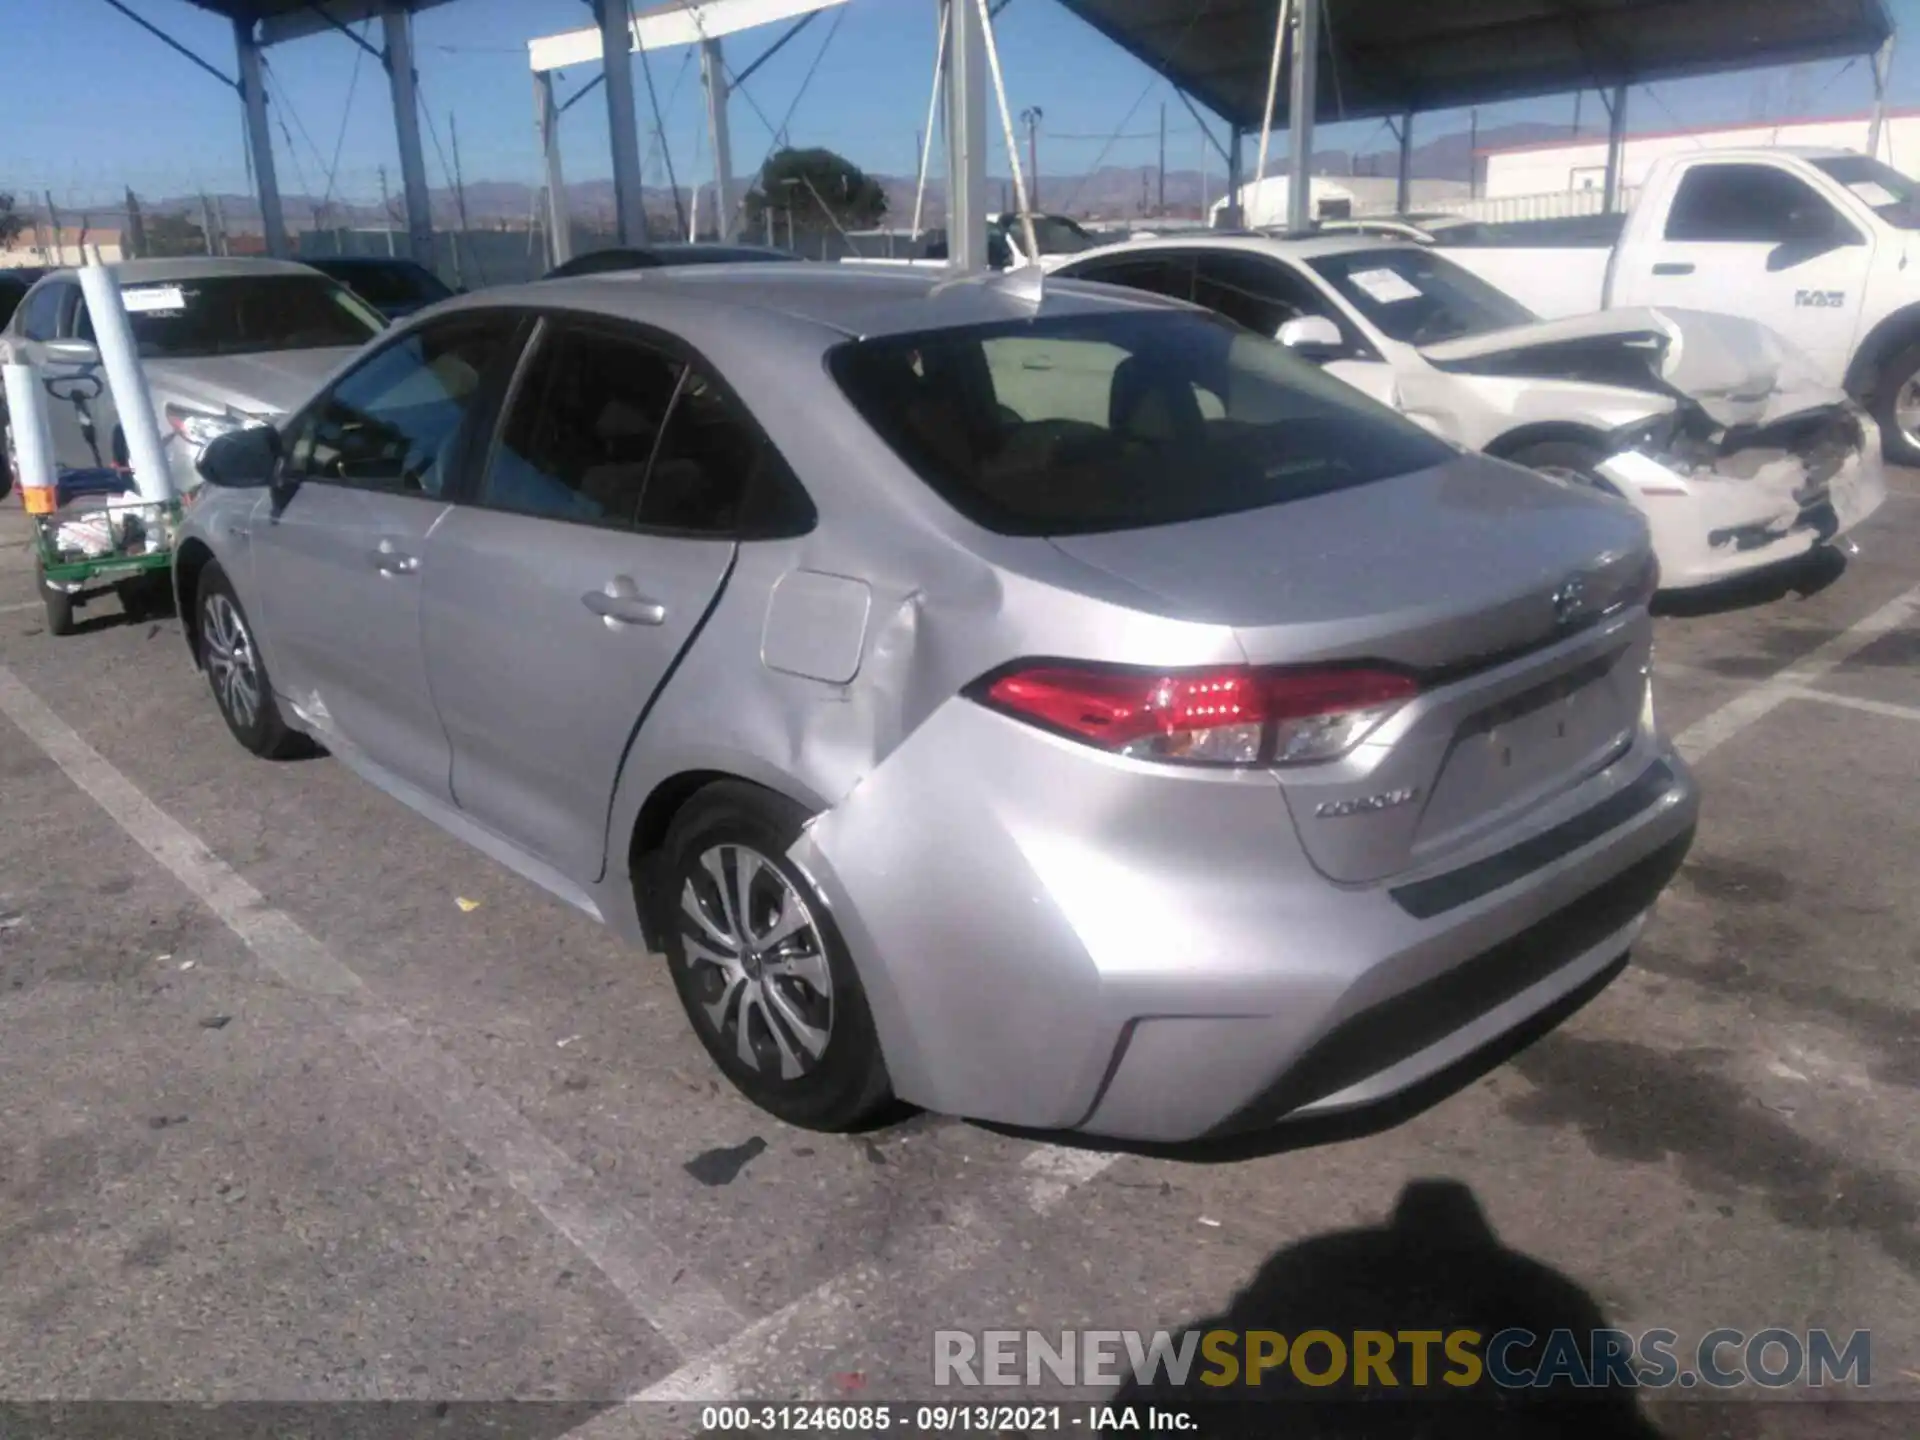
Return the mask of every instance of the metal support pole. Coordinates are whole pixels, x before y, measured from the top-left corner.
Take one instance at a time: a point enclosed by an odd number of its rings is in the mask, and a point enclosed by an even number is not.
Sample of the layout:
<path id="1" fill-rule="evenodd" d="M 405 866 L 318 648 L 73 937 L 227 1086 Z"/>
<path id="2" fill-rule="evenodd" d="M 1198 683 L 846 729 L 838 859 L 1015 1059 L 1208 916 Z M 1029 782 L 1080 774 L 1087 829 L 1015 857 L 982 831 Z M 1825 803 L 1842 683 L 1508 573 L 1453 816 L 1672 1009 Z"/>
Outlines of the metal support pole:
<path id="1" fill-rule="evenodd" d="M 1604 183 L 1604 207 L 1607 214 L 1618 213 L 1621 207 L 1622 166 L 1626 133 L 1627 103 L 1627 86 L 1621 85 L 1615 87 L 1608 102 L 1609 116 L 1609 134 Z"/>
<path id="2" fill-rule="evenodd" d="M 1396 213 L 1405 215 L 1411 208 L 1411 174 L 1414 119 L 1413 113 L 1409 111 L 1402 116 L 1397 128 L 1399 145 L 1396 193 Z"/>
<path id="3" fill-rule="evenodd" d="M 409 236 L 409 253 L 416 262 L 432 269 L 435 257 L 429 186 L 421 141 L 417 88 L 409 12 L 396 0 L 385 0 L 382 10 L 386 67 L 389 77 Z"/>
<path id="4" fill-rule="evenodd" d="M 631 59 L 633 41 L 627 0 L 591 0 L 601 33 L 615 199 L 617 240 L 622 246 L 643 243 L 649 236 L 644 208 Z"/>
<path id="5" fill-rule="evenodd" d="M 1891 69 L 1895 39 L 1891 33 L 1874 55 L 1873 64 L 1874 103 L 1868 132 L 1867 154 L 1873 158 L 1879 158 L 1885 126 L 1886 108 L 1886 96 Z"/>
<path id="6" fill-rule="evenodd" d="M 738 239 L 738 222 L 733 197 L 732 154 L 728 113 L 730 90 L 721 42 L 717 37 L 701 41 L 702 74 L 707 97 L 709 137 L 713 158 L 717 238 L 724 244 Z"/>
<path id="7" fill-rule="evenodd" d="M 236 19 L 233 23 L 240 78 L 239 86 L 245 107 L 247 139 L 262 217 L 267 254 L 286 259 L 291 253 L 276 176 L 267 113 L 267 99 L 259 46 L 254 37 L 252 23 Z"/>
<path id="8" fill-rule="evenodd" d="M 1294 0 L 1297 23 L 1292 56 L 1293 67 L 1289 109 L 1290 159 L 1288 193 L 1288 228 L 1294 232 L 1307 229 L 1312 219 L 1311 186 L 1320 21 L 1322 0 Z"/>
<path id="9" fill-rule="evenodd" d="M 1245 214 L 1242 202 L 1242 189 L 1244 182 L 1243 150 L 1244 132 L 1237 124 L 1231 128 L 1227 159 L 1227 200 L 1222 212 L 1222 229 L 1242 229 L 1245 225 Z"/>
<path id="10" fill-rule="evenodd" d="M 113 269 L 96 263 L 85 263 L 84 257 L 79 277 L 94 335 L 121 431 L 126 440 L 134 480 L 143 501 L 162 504 L 176 493 L 140 354 Z"/>
<path id="11" fill-rule="evenodd" d="M 543 159 L 543 182 L 546 194 L 549 266 L 559 266 L 571 258 L 570 212 L 568 207 L 559 144 L 559 115 L 555 106 L 551 73 L 542 71 L 533 75 L 536 125 L 540 140 Z"/>
<path id="12" fill-rule="evenodd" d="M 984 31 L 979 8 L 968 0 L 953 0 L 942 8 L 949 35 L 946 50 L 947 229 L 949 250 L 948 268 L 959 274 L 987 269 L 988 194 L 986 168 L 987 140 L 986 80 L 987 68 Z"/>

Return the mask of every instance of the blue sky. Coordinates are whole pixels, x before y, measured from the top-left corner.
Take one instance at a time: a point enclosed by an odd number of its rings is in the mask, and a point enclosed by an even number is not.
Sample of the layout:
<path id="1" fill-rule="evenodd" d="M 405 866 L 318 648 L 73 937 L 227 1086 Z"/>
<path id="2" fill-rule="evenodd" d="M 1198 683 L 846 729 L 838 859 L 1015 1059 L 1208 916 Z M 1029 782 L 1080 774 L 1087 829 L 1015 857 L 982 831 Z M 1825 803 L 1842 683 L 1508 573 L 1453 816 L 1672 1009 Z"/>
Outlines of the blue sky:
<path id="1" fill-rule="evenodd" d="M 148 195 L 246 187 L 239 106 L 234 94 L 98 0 L 7 0 L 0 68 L 0 188 L 51 189 L 64 204 L 106 203 L 128 185 Z M 925 123 L 935 39 L 934 0 L 851 0 L 822 17 L 754 76 L 733 112 L 736 170 L 751 173 L 770 145 L 770 130 L 796 102 L 789 128 L 796 143 L 829 145 L 871 170 L 912 173 L 916 131 Z M 1169 168 L 1198 168 L 1203 144 L 1191 116 L 1152 74 L 1050 0 L 1012 0 L 997 24 L 1011 104 L 1040 106 L 1042 172 L 1080 173 L 1095 163 L 1150 164 L 1161 103 L 1168 105 Z M 441 151 L 428 141 L 429 177 L 442 185 L 451 127 L 456 127 L 465 179 L 535 180 L 537 167 L 525 41 L 591 23 L 583 0 L 457 0 L 422 13 L 415 25 L 422 90 Z M 385 75 L 346 38 L 328 34 L 271 50 L 275 150 L 284 189 L 334 193 L 361 200 L 376 195 L 381 164 L 398 184 Z M 1863 60 L 1714 78 L 1634 93 L 1631 103 L 1636 129 L 1864 110 L 1872 90 Z M 708 173 L 697 67 L 682 50 L 653 56 L 652 67 L 679 176 Z M 227 73 L 235 66 L 226 22 L 181 0 L 125 0 Z M 607 174 L 605 106 L 596 92 L 567 114 L 563 145 L 569 180 Z M 1482 126 L 1520 119 L 1571 119 L 1572 99 L 1563 97 L 1484 109 Z M 1920 35 L 1896 52 L 1893 103 L 1920 104 Z M 1323 144 L 1370 147 L 1387 143 L 1376 122 L 1327 129 Z M 730 38 L 729 61 L 739 70 L 779 31 Z M 1424 137 L 1464 128 L 1465 115 L 1435 115 L 1420 121 Z M 1898 20 L 1920 15 L 1920 0 L 1888 0 Z M 593 75 L 584 68 L 561 77 L 563 97 Z M 637 80 L 643 135 L 652 128 L 644 83 Z M 996 127 L 994 173 L 1005 173 Z"/>

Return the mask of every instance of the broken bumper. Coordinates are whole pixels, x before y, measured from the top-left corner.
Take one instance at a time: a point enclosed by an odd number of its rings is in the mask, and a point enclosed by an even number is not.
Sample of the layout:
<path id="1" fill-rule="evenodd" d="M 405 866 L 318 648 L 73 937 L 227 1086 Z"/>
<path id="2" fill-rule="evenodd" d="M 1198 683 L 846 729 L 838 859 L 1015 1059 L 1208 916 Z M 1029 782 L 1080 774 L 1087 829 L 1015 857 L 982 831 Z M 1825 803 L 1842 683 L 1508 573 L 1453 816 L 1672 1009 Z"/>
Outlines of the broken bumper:
<path id="1" fill-rule="evenodd" d="M 1709 467 L 1633 453 L 1619 454 L 1600 465 L 1600 472 L 1646 516 L 1660 565 L 1662 590 L 1698 588 L 1798 558 L 1852 530 L 1877 510 L 1887 495 L 1879 432 L 1870 419 L 1851 413 L 1848 426 L 1809 426 L 1782 445 L 1749 444 L 1719 457 Z"/>
<path id="2" fill-rule="evenodd" d="M 1261 772 L 1158 775 L 958 700 L 943 707 L 841 803 L 811 822 L 789 853 L 826 899 L 863 982 L 897 1094 L 931 1110 L 1020 1126 L 1170 1143 L 1370 1105 L 1403 1093 L 1606 979 L 1687 848 L 1698 804 L 1693 781 L 1647 720 L 1618 759 L 1531 814 L 1522 835 L 1508 830 L 1437 869 L 1371 885 L 1332 885 L 1308 865 L 1277 782 Z"/>

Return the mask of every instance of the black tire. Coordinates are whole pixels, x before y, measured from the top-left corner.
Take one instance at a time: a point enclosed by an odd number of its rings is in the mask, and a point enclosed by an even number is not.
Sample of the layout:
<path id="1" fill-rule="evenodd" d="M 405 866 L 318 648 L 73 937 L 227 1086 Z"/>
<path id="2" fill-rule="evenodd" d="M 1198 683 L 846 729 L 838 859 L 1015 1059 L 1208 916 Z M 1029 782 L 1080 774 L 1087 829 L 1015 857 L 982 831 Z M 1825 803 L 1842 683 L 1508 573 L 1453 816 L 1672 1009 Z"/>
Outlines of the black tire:
<path id="1" fill-rule="evenodd" d="M 1897 407 L 1901 392 L 1920 375 L 1920 345 L 1913 345 L 1893 355 L 1882 366 L 1874 383 L 1871 412 L 1881 431 L 1884 457 L 1893 464 L 1920 465 L 1920 446 L 1906 436 L 1898 420 Z"/>
<path id="2" fill-rule="evenodd" d="M 75 600 L 72 594 L 52 587 L 46 581 L 43 568 L 36 561 L 36 581 L 44 603 L 48 634 L 57 637 L 67 637 L 75 632 Z"/>
<path id="3" fill-rule="evenodd" d="M 195 600 L 195 641 L 198 655 L 223 719 L 238 742 L 255 755 L 270 759 L 292 758 L 311 753 L 312 741 L 288 726 L 278 708 L 264 659 L 259 653 L 251 625 L 229 581 L 217 562 L 209 562 L 200 574 Z"/>
<path id="4" fill-rule="evenodd" d="M 1618 494 L 1617 490 L 1599 472 L 1598 466 L 1609 458 L 1609 451 L 1596 443 L 1574 440 L 1552 440 L 1523 446 L 1503 457 L 1511 463 L 1576 481 L 1609 494 Z"/>
<path id="5" fill-rule="evenodd" d="M 757 786 L 726 780 L 699 791 L 676 815 L 663 847 L 650 906 L 677 991 L 693 1029 L 718 1067 L 746 1098 L 787 1123 L 818 1131 L 848 1131 L 874 1119 L 892 1100 L 890 1082 L 863 987 L 826 906 L 806 878 L 785 856 L 808 816 L 798 805 Z M 783 974 L 761 973 L 762 958 L 750 950 L 734 974 L 700 955 L 739 959 L 740 946 L 719 941 L 682 908 L 690 887 L 696 904 L 726 932 L 735 933 L 732 903 L 720 903 L 721 888 L 703 861 L 712 855 L 733 895 L 746 858 L 750 876 L 748 938 L 769 934 L 786 907 L 798 900 L 807 923 L 765 955 L 765 964 L 783 966 Z M 790 1022 L 793 1016 L 826 1036 L 816 1054 Z M 746 1025 L 752 1065 L 740 1056 L 740 1027 Z M 823 995 L 813 979 L 824 973 L 829 991 Z M 717 1020 L 707 1008 L 725 999 Z"/>

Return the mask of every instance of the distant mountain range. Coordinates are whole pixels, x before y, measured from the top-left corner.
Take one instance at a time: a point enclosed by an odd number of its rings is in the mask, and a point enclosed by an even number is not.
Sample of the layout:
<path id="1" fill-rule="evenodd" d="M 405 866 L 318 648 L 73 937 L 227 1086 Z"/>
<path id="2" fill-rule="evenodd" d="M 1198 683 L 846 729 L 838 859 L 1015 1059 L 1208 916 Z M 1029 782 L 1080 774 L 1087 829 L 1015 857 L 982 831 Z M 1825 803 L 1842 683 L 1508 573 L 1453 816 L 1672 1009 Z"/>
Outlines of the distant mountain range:
<path id="1" fill-rule="evenodd" d="M 1130 218 L 1156 212 L 1159 202 L 1157 174 L 1153 166 L 1106 166 L 1085 175 L 1046 174 L 1043 131 L 1039 208 L 1090 218 Z M 1442 135 L 1414 147 L 1411 171 L 1416 178 L 1465 181 L 1471 177 L 1473 144 L 1485 149 L 1570 137 L 1569 126 L 1528 122 L 1488 128 L 1474 138 L 1464 131 Z M 538 189 L 520 182 L 477 180 L 465 186 L 464 205 L 468 227 L 478 229 L 523 229 L 536 214 Z M 282 193 L 289 225 L 296 229 L 378 227 L 384 223 L 381 204 L 336 200 L 323 206 L 310 196 Z M 1225 185 L 1224 163 L 1204 176 L 1197 168 L 1170 169 L 1166 174 L 1164 203 L 1169 213 L 1195 212 L 1204 200 L 1219 200 Z M 1316 150 L 1312 169 L 1322 176 L 1395 174 L 1398 151 L 1379 148 L 1358 154 L 1344 149 Z M 612 224 L 615 192 L 610 178 L 568 184 L 569 209 L 577 225 Z M 888 199 L 888 223 L 902 225 L 912 221 L 916 185 L 914 176 L 879 175 Z M 253 196 L 227 193 L 212 197 L 228 230 L 258 230 L 261 220 Z M 140 197 L 144 215 L 181 214 L 199 223 L 203 206 L 201 196 Z M 461 199 L 449 188 L 430 191 L 435 228 L 452 229 L 460 225 Z M 934 175 L 927 183 L 923 224 L 944 223 L 945 181 Z M 664 223 L 675 214 L 673 191 L 651 186 L 645 189 L 647 209 Z M 116 224 L 120 207 L 98 207 L 91 212 L 61 211 L 62 224 L 74 225 L 88 214 L 96 226 Z M 993 176 L 991 205 L 1011 207 L 1012 181 Z M 1286 173 L 1284 136 L 1277 150 L 1269 150 L 1269 171 Z M 391 223 L 405 225 L 398 195 L 391 200 Z M 688 186 L 680 186 L 681 206 L 690 203 Z M 1254 157 L 1250 144 L 1245 159 L 1250 171 Z"/>

